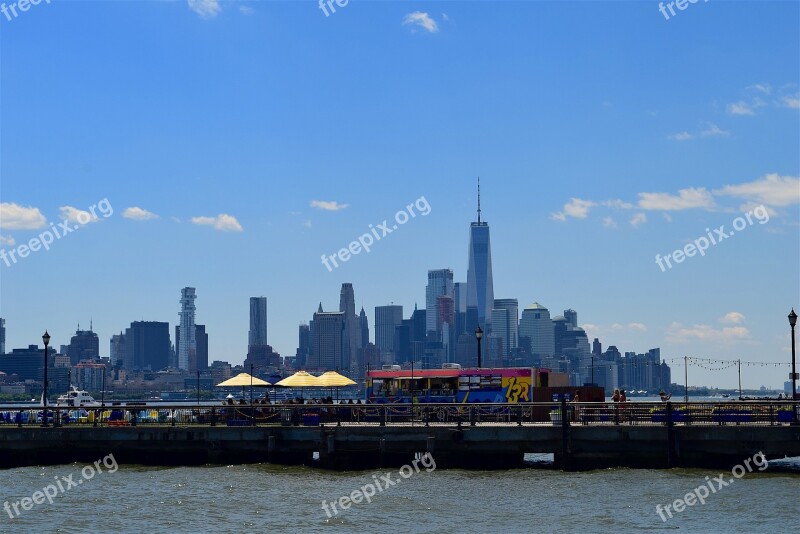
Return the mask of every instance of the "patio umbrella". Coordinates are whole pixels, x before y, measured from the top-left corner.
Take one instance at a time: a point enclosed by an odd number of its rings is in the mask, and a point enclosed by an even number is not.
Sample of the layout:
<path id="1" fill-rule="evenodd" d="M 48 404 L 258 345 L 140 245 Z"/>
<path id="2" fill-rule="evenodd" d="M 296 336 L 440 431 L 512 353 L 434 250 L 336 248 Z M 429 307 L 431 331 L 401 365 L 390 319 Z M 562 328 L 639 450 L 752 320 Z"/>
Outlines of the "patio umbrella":
<path id="1" fill-rule="evenodd" d="M 323 387 L 341 387 L 345 386 L 356 385 L 356 382 L 347 377 L 342 375 L 335 371 L 328 371 L 317 377 Z"/>
<path id="2" fill-rule="evenodd" d="M 251 385 L 264 387 L 267 386 L 271 386 L 272 384 L 256 377 L 254 377 L 247 373 L 243 372 L 229 379 L 216 385 L 216 387 L 226 387 L 249 386 Z"/>
<path id="3" fill-rule="evenodd" d="M 338 400 L 339 392 L 338 388 L 352 385 L 356 385 L 356 382 L 342 375 L 335 371 L 327 371 L 318 377 L 320 384 L 324 387 L 333 387 L 337 388 L 337 402 Z"/>
<path id="4" fill-rule="evenodd" d="M 275 385 L 287 387 L 322 387 L 318 377 L 312 375 L 305 371 L 299 371 L 294 374 L 277 382 Z"/>
<path id="5" fill-rule="evenodd" d="M 262 387 L 272 386 L 270 383 L 244 372 L 242 372 L 236 376 L 220 383 L 215 387 L 233 387 L 242 386 L 242 394 L 244 398 L 244 390 L 245 386 Z M 252 400 L 252 393 L 251 398 Z"/>

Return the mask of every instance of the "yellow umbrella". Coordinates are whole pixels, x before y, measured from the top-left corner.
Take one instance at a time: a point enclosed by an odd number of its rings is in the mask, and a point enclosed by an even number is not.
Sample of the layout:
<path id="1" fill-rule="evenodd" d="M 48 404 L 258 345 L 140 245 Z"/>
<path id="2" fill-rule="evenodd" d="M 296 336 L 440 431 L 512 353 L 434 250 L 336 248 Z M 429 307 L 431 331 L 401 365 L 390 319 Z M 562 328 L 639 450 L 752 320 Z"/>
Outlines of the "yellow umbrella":
<path id="1" fill-rule="evenodd" d="M 292 387 L 322 387 L 318 377 L 312 375 L 305 371 L 299 371 L 294 374 L 276 383 L 277 386 Z"/>
<path id="2" fill-rule="evenodd" d="M 254 377 L 247 373 L 243 372 L 217 385 L 216 387 L 223 387 L 254 386 L 271 386 L 272 384 L 256 377 Z"/>
<path id="3" fill-rule="evenodd" d="M 327 387 L 337 387 L 337 403 L 339 396 L 339 387 L 354 385 L 357 383 L 347 377 L 342 375 L 335 371 L 327 371 L 320 376 L 319 379 L 322 386 Z"/>
<path id="4" fill-rule="evenodd" d="M 318 377 L 321 386 L 326 387 L 339 387 L 356 385 L 356 382 L 334 371 L 327 371 Z"/>

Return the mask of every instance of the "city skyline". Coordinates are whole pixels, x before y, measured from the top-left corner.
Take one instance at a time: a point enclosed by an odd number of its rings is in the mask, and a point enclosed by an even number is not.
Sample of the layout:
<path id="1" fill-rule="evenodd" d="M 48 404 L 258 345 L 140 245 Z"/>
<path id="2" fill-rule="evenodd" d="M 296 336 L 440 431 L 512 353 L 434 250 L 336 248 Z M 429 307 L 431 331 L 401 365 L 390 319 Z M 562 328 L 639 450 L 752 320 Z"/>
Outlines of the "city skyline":
<path id="1" fill-rule="evenodd" d="M 104 354 L 111 338 L 136 320 L 176 323 L 178 290 L 188 285 L 199 289 L 198 320 L 208 327 L 210 357 L 240 364 L 247 353 L 249 297 L 262 294 L 270 299 L 269 340 L 282 356 L 296 353 L 299 322 L 308 321 L 321 299 L 325 310 L 337 310 L 336 293 L 345 282 L 354 284 L 357 309 L 394 304 L 425 309 L 427 270 L 451 268 L 456 284 L 467 282 L 469 224 L 474 218 L 476 176 L 481 176 L 482 213 L 491 224 L 492 271 L 495 299 L 517 299 L 520 312 L 537 301 L 554 315 L 576 308 L 589 338 L 639 354 L 659 346 L 663 358 L 701 357 L 787 363 L 791 357 L 787 312 L 800 301 L 800 212 L 799 113 L 800 52 L 785 43 L 798 41 L 796 3 L 760 3 L 757 18 L 746 3 L 709 3 L 666 22 L 654 5 L 589 3 L 572 12 L 541 1 L 488 9 L 476 3 L 443 4 L 448 19 L 428 7 L 388 3 L 353 4 L 329 18 L 301 3 L 257 3 L 248 15 L 228 9 L 205 19 L 179 2 L 52 3 L 3 24 L 4 76 L 3 138 L 0 249 L 9 252 L 61 223 L 81 224 L 39 251 L 0 262 L 0 314 L 6 321 L 6 350 L 39 342 L 46 328 L 58 345 L 68 343 L 76 322 L 92 318 Z M 329 272 L 319 260 L 373 230 L 383 238 Z M 743 377 L 746 386 L 781 386 L 788 372 L 754 368 Z M 432 209 L 393 229 L 393 216 L 423 196 Z M 696 370 L 691 382 L 734 386 L 736 373 Z M 428 27 L 402 22 L 415 9 L 427 10 Z M 151 32 L 154 19 L 172 28 L 165 34 Z M 105 206 L 93 219 L 89 208 Z M 152 57 L 165 61 L 154 71 Z"/>

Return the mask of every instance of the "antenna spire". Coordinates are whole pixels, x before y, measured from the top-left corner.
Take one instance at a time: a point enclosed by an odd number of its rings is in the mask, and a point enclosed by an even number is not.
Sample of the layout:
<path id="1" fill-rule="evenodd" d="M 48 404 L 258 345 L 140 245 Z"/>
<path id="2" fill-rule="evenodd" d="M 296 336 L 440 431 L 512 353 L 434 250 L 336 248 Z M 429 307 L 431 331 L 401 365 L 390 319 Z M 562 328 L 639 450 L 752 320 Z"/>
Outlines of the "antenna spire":
<path id="1" fill-rule="evenodd" d="M 478 193 L 477 198 L 478 204 L 477 215 L 478 219 L 477 222 L 479 223 L 481 222 L 481 218 L 480 197 L 480 179 L 478 175 Z"/>

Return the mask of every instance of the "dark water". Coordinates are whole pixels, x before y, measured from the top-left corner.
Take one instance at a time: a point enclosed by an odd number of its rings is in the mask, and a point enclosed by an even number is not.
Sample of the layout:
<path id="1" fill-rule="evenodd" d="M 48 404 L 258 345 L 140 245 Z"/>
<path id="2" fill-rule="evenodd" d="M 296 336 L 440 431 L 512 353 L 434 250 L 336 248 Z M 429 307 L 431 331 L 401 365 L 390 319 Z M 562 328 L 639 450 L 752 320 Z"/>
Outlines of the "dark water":
<path id="1" fill-rule="evenodd" d="M 776 461 L 764 473 L 755 470 L 707 497 L 705 505 L 696 504 L 663 523 L 656 512 L 656 504 L 667 505 L 719 475 L 719 471 L 677 469 L 666 471 L 618 469 L 572 473 L 536 468 L 492 472 L 424 469 L 402 480 L 397 469 L 341 473 L 323 471 L 312 468 L 262 465 L 161 468 L 122 465 L 113 473 L 114 462 L 109 459 L 102 473 L 84 481 L 81 464 L 51 467 L 34 467 L 0 471 L 0 499 L 10 505 L 54 482 L 54 477 L 69 477 L 82 483 L 61 493 L 50 503 L 35 505 L 12 520 L 6 510 L 0 511 L 0 532 L 241 532 L 245 531 L 454 533 L 459 532 L 581 532 L 626 533 L 644 531 L 723 532 L 800 532 L 800 460 L 787 464 L 794 471 L 773 471 Z M 398 483 L 373 497 L 329 518 L 322 507 L 322 500 L 331 502 L 375 481 L 373 477 L 388 474 Z M 543 458 L 528 456 L 532 462 Z"/>

